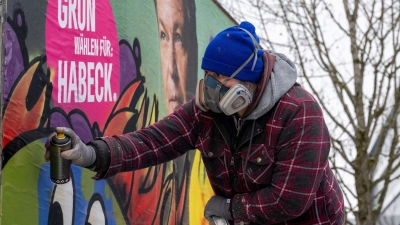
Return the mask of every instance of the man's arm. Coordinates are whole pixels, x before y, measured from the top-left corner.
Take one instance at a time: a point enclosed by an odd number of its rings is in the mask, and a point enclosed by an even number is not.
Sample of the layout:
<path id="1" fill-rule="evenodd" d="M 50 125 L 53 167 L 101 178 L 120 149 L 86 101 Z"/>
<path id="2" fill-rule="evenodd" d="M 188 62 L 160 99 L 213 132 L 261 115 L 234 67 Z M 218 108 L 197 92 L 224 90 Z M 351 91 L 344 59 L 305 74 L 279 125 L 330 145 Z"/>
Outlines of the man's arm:
<path id="1" fill-rule="evenodd" d="M 103 137 L 96 141 L 98 146 L 102 145 L 102 148 L 96 148 L 97 156 L 109 157 L 109 164 L 104 171 L 104 163 L 102 168 L 94 169 L 98 172 L 94 178 L 97 179 L 103 179 L 114 175 L 119 172 L 136 170 L 163 163 L 174 159 L 195 148 L 195 143 L 197 139 L 197 117 L 195 114 L 200 112 L 196 107 L 193 99 L 183 105 L 173 113 L 165 117 L 161 120 L 143 129 L 133 132 L 121 135 L 115 135 L 111 137 Z M 106 147 L 103 146 L 101 142 L 106 143 Z"/>

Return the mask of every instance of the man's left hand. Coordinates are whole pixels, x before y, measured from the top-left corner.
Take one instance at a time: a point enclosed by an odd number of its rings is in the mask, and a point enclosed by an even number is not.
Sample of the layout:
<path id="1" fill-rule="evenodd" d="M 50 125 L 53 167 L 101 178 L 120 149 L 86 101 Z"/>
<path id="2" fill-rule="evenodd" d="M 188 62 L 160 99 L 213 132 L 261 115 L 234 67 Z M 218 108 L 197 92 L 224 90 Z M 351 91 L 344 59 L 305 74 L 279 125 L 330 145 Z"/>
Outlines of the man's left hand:
<path id="1" fill-rule="evenodd" d="M 233 220 L 233 219 L 229 210 L 230 203 L 230 199 L 228 202 L 228 199 L 221 196 L 214 196 L 210 198 L 205 207 L 204 214 L 205 217 L 208 221 L 213 222 L 213 221 L 212 217 L 215 216 L 224 218 L 228 220 Z"/>

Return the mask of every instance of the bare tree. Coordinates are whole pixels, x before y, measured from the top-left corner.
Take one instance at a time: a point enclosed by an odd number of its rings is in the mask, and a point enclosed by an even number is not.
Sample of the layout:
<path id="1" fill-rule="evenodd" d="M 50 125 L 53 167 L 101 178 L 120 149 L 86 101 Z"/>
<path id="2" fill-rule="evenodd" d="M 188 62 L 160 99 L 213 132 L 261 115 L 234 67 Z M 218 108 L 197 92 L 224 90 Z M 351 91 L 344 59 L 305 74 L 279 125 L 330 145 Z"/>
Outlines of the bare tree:
<path id="1" fill-rule="evenodd" d="M 332 148 L 330 161 L 345 194 L 348 219 L 347 224 L 373 225 L 382 220 L 382 214 L 393 199 L 392 192 L 400 193 L 398 187 L 393 189 L 393 183 L 398 182 L 400 161 L 399 133 L 400 111 L 400 0 L 345 0 L 341 1 L 331 0 L 294 0 L 290 1 L 278 0 L 217 0 L 237 21 L 248 20 L 256 24 L 263 46 L 273 50 L 285 51 L 294 56 L 299 73 L 301 84 L 310 89 L 323 107 L 331 132 Z"/>

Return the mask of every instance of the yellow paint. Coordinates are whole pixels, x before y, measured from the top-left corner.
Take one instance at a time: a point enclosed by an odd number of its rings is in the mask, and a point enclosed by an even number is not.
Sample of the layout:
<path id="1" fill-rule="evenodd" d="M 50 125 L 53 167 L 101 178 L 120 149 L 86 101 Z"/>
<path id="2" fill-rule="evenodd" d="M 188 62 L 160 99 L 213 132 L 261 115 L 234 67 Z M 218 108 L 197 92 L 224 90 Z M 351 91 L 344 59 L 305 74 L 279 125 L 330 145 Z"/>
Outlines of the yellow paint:
<path id="1" fill-rule="evenodd" d="M 207 220 L 204 217 L 204 208 L 209 199 L 214 195 L 214 193 L 209 182 L 204 165 L 201 158 L 200 152 L 196 151 L 190 178 L 189 203 L 189 218 L 190 224 L 209 224 Z"/>

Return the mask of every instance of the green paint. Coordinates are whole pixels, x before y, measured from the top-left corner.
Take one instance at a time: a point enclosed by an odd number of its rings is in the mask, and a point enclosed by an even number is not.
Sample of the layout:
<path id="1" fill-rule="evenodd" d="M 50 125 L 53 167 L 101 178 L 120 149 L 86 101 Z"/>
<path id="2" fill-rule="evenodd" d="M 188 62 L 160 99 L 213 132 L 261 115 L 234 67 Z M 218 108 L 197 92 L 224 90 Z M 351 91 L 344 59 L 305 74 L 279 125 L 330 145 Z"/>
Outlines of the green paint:
<path id="1" fill-rule="evenodd" d="M 142 61 L 142 64 L 140 68 L 142 75 L 146 78 L 145 86 L 147 90 L 152 103 L 152 96 L 156 95 L 159 100 L 161 110 L 159 114 L 163 117 L 165 114 L 165 106 L 163 94 L 163 87 L 161 73 L 160 56 L 157 21 L 154 2 L 153 0 L 145 1 L 130 1 L 110 0 L 113 10 L 114 16 L 117 26 L 118 38 L 120 40 L 125 39 L 133 48 L 133 42 L 135 38 L 138 38 L 140 45 Z"/>
<path id="2" fill-rule="evenodd" d="M 42 164 L 45 163 L 44 158 L 45 149 L 42 140 L 38 140 L 29 144 L 20 150 L 11 158 L 3 169 L 2 186 L 2 205 L 8 206 L 2 208 L 2 224 L 29 224 L 31 225 L 38 224 L 38 216 L 39 214 L 37 192 L 38 178 L 40 170 Z"/>
<path id="3" fill-rule="evenodd" d="M 211 38 L 213 37 L 221 31 L 231 26 L 235 25 L 234 21 L 230 20 L 225 13 L 220 10 L 215 4 L 212 0 L 207 1 L 201 0 L 196 0 L 196 23 L 197 27 L 198 49 L 198 80 L 203 79 L 204 75 L 204 71 L 201 68 L 201 64 L 204 53 L 207 46 Z"/>
<path id="4" fill-rule="evenodd" d="M 81 189 L 83 197 L 84 195 L 85 200 L 89 201 L 92 196 L 94 192 L 94 181 L 91 179 L 87 179 L 92 177 L 96 174 L 95 173 L 87 169 L 82 169 L 82 177 L 81 175 L 82 181 L 82 187 Z"/>

